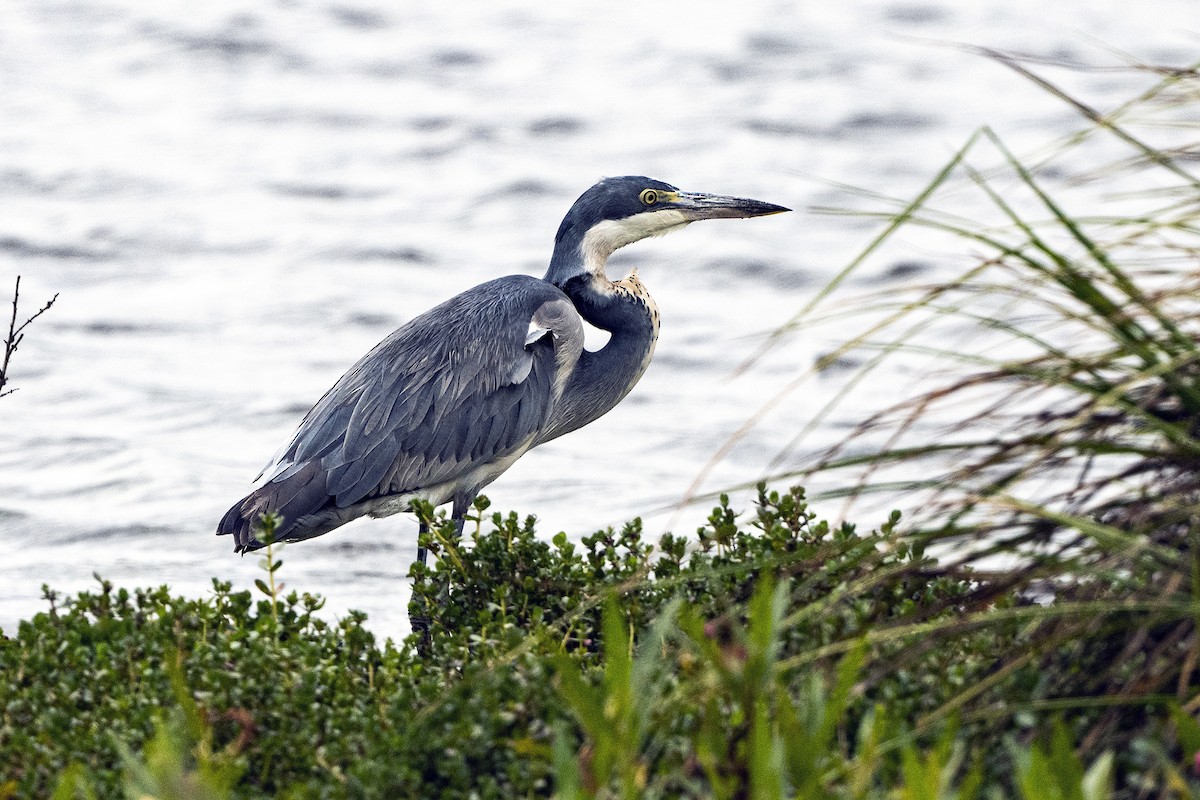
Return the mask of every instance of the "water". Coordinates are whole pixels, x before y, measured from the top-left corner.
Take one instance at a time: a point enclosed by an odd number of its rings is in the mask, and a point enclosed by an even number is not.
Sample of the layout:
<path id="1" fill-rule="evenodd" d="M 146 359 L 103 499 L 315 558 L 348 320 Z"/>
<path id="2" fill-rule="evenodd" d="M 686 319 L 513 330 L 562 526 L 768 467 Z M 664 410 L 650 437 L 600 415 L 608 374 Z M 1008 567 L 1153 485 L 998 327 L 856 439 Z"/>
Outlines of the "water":
<path id="1" fill-rule="evenodd" d="M 614 274 L 636 265 L 663 310 L 663 330 L 655 363 L 634 393 L 605 419 L 530 454 L 488 490 L 497 508 L 539 513 L 542 533 L 580 535 L 643 513 L 651 531 L 695 529 L 704 507 L 670 510 L 724 441 L 797 370 L 808 366 L 823 343 L 800 340 L 746 376 L 730 377 L 768 331 L 795 311 L 867 241 L 874 228 L 860 220 L 805 214 L 809 206 L 846 201 L 830 180 L 910 197 L 979 124 L 992 124 L 1015 149 L 1040 144 L 1080 124 L 1068 109 L 997 65 L 944 43 L 967 42 L 1057 58 L 1113 63 L 1108 45 L 1155 63 L 1184 64 L 1195 59 L 1194 7 L 1186 0 L 1139 3 L 911 2 L 641 4 L 624 10 L 512 1 L 429 7 L 381 2 L 178 2 L 5 0 L 0 28 L 0 292 L 22 274 L 22 312 L 30 313 L 57 291 L 58 304 L 32 327 L 12 366 L 16 393 L 0 400 L 0 629 L 42 609 L 41 583 L 72 592 L 93 583 L 93 570 L 124 586 L 168 584 L 183 594 L 203 594 L 213 575 L 247 588 L 259 574 L 255 558 L 238 559 L 213 526 L 321 394 L 360 354 L 410 317 L 462 289 L 507 273 L 542 274 L 558 221 L 577 194 L 602 175 L 645 173 L 690 189 L 749 196 L 798 208 L 795 214 L 750 221 L 708 223 L 618 253 Z M 382 635 L 402 634 L 416 527 L 408 517 L 355 523 L 321 539 L 287 548 L 283 575 L 290 587 L 325 594 L 331 616 L 362 608 Z M 709 471 L 702 491 L 754 479 L 822 396 L 820 380 L 782 406 Z M 1057 74 L 1101 109 L 1123 101 L 1147 81 L 1116 72 Z M 937 261 L 918 245 L 875 270 L 879 282 L 909 280 Z M 832 424 L 813 445 L 834 439 L 845 427 Z"/>

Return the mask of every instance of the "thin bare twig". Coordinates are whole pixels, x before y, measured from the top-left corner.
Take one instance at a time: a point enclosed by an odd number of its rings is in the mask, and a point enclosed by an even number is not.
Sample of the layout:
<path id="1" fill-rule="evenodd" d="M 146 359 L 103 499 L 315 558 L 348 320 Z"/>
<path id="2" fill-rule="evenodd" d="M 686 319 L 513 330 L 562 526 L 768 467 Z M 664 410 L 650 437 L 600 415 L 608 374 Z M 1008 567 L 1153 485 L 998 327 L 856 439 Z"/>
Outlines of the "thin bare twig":
<path id="1" fill-rule="evenodd" d="M 0 364 L 0 398 L 17 390 L 13 387 L 4 392 L 4 386 L 8 383 L 10 359 L 23 339 L 25 328 L 53 306 L 58 297 L 57 293 L 35 313 L 17 326 L 20 276 L 16 277 L 12 305 L 12 312 L 8 332 L 4 342 L 3 360 Z"/>

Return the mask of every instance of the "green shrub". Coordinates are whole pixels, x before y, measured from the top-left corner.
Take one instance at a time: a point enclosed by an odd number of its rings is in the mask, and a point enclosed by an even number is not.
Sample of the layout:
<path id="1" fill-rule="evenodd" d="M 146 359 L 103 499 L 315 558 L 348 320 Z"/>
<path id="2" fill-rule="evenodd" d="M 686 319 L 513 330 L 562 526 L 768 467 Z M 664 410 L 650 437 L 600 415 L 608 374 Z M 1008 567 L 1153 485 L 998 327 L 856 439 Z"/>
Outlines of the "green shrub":
<path id="1" fill-rule="evenodd" d="M 258 599 L 218 581 L 209 597 L 188 599 L 163 588 L 130 592 L 107 583 L 65 601 L 47 589 L 50 607 L 0 642 L 0 797 L 101 796 L 341 798 L 494 797 L 577 796 L 742 797 L 750 784 L 780 795 L 873 796 L 940 769 L 956 790 L 986 781 L 1017 792 L 1007 738 L 1035 739 L 1060 717 L 1073 737 L 1110 706 L 1066 708 L 1053 703 L 1090 680 L 1100 658 L 1112 658 L 1102 642 L 1033 640 L 1039 616 L 1054 613 L 968 574 L 946 572 L 898 533 L 896 516 L 869 534 L 815 520 L 800 490 L 780 494 L 762 490 L 757 511 L 743 519 L 722 501 L 692 547 L 669 535 L 650 548 L 637 522 L 572 542 L 538 540 L 532 521 L 494 514 L 457 538 L 452 525 L 437 525 L 427 539 L 436 560 L 426 570 L 414 564 L 414 602 L 430 601 L 434 624 L 428 654 L 418 655 L 415 641 L 378 643 L 360 613 L 331 624 L 318 617 L 321 601 L 304 593 Z M 1115 742 L 1140 744 L 1113 757 L 1150 781 L 1173 763 L 1166 706 L 1142 701 L 1139 727 L 1117 731 L 1090 747 L 1099 754 Z M 1035 654 L 1073 665 L 1048 676 Z"/>

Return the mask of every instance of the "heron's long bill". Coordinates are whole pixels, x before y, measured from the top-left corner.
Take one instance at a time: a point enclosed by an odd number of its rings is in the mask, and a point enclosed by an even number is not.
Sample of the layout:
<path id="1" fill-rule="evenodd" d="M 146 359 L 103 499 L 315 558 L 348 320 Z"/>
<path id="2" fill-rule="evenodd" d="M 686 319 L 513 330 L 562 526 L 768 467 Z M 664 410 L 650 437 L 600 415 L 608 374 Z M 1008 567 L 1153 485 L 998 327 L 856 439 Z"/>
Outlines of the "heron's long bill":
<path id="1" fill-rule="evenodd" d="M 751 199 L 703 193 L 677 192 L 670 207 L 685 213 L 689 221 L 723 218 L 743 218 L 776 214 L 792 210 L 779 205 Z"/>

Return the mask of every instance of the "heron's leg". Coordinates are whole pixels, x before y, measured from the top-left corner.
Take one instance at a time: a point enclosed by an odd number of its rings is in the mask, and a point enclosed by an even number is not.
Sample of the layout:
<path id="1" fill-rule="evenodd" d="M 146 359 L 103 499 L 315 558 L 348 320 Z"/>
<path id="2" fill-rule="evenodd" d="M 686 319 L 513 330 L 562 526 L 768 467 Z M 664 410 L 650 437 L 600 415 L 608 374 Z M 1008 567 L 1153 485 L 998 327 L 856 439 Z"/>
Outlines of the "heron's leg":
<path id="1" fill-rule="evenodd" d="M 420 564 L 424 567 L 427 563 L 427 548 L 420 544 L 418 544 L 417 553 L 417 558 Z M 420 542 L 420 536 L 428 531 L 428 527 L 423 521 L 420 524 L 418 535 L 418 541 Z"/>
<path id="2" fill-rule="evenodd" d="M 426 601 L 422 598 L 421 605 L 421 614 L 413 615 L 413 606 L 411 602 L 409 610 L 410 626 L 413 632 L 421 634 L 421 652 L 427 654 L 431 645 L 430 622 L 428 614 L 428 607 Z M 417 558 L 421 565 L 425 566 L 427 562 L 427 549 L 419 543 L 417 551 Z M 428 524 L 423 520 L 419 523 L 418 542 L 421 543 L 421 537 L 429 531 Z"/>
<path id="3" fill-rule="evenodd" d="M 410 626 L 414 633 L 421 632 L 421 654 L 427 654 L 432 644 L 427 602 L 422 599 L 422 613 L 418 615 L 412 615 L 412 607 L 410 603 Z M 457 538 L 461 538 L 465 525 L 465 517 L 473 502 L 475 495 L 471 494 L 461 494 L 455 497 L 452 511 L 452 515 L 456 528 Z M 419 544 L 417 552 L 418 561 L 424 566 L 427 561 L 427 549 Z M 418 536 L 419 543 L 422 535 L 429 531 L 429 527 L 425 521 L 420 521 Z"/>
<path id="4" fill-rule="evenodd" d="M 452 510 L 452 517 L 455 522 L 457 536 L 461 538 L 465 525 L 465 517 L 470 510 L 474 502 L 477 492 L 458 494 L 454 499 Z"/>

